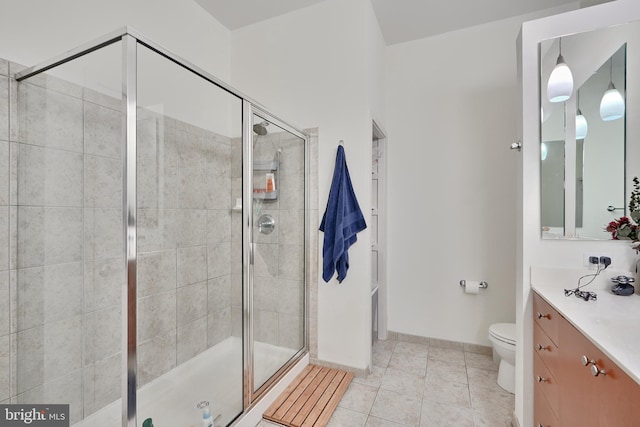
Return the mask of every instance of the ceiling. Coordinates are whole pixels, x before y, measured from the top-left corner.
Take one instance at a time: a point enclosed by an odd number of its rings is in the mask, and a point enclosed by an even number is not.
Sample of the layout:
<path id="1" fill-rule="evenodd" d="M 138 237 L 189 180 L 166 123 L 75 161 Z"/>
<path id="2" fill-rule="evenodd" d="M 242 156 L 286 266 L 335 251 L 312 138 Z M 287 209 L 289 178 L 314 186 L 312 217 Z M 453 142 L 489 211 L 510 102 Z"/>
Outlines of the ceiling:
<path id="1" fill-rule="evenodd" d="M 387 45 L 408 41 L 485 23 L 555 7 L 581 4 L 583 7 L 611 0 L 431 0 L 371 0 Z M 233 30 L 319 3 L 327 0 L 195 0 L 199 4 L 227 28 Z"/>

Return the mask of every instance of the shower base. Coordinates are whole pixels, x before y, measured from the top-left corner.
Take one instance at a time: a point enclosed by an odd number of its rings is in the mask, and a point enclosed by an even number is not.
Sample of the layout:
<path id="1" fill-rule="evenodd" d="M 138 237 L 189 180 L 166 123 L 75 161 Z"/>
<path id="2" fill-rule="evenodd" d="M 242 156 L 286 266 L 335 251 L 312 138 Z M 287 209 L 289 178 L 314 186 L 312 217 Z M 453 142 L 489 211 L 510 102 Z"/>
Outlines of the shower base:
<path id="1" fill-rule="evenodd" d="M 197 426 L 201 424 L 202 411 L 196 408 L 197 403 L 207 400 L 212 404 L 211 411 L 217 426 L 225 426 L 242 412 L 243 399 L 242 388 L 242 340 L 238 337 L 230 337 L 140 388 L 137 394 L 137 424 L 141 425 L 146 418 L 152 418 L 154 427 L 182 427 Z M 255 359 L 256 385 L 260 385 L 265 381 L 287 361 L 296 354 L 295 350 L 263 343 L 256 342 L 254 347 Z M 121 427 L 122 408 L 120 398 L 73 425 L 73 427 Z"/>

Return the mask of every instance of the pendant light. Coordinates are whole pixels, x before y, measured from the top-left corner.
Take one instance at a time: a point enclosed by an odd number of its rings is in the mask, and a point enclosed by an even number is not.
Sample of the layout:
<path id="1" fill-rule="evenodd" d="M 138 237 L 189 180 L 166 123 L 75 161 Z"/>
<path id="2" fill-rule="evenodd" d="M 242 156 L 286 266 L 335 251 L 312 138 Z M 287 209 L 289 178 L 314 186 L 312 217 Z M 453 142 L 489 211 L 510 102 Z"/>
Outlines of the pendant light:
<path id="1" fill-rule="evenodd" d="M 563 102 L 570 98 L 573 92 L 573 77 L 571 71 L 565 62 L 561 52 L 561 37 L 559 40 L 559 54 L 556 65 L 549 78 L 547 86 L 547 96 L 549 101 L 553 103 Z"/>
<path id="2" fill-rule="evenodd" d="M 610 82 L 607 90 L 603 96 L 600 105 L 600 114 L 603 121 L 611 121 L 619 119 L 623 117 L 625 113 L 625 102 L 620 92 L 615 87 L 612 80 L 612 65 L 613 57 L 610 60 Z"/>
<path id="3" fill-rule="evenodd" d="M 579 91 L 577 91 L 576 94 L 577 107 L 576 118 L 575 123 L 576 121 L 576 140 L 584 140 L 588 132 L 588 125 L 586 119 L 582 113 L 579 107 Z"/>

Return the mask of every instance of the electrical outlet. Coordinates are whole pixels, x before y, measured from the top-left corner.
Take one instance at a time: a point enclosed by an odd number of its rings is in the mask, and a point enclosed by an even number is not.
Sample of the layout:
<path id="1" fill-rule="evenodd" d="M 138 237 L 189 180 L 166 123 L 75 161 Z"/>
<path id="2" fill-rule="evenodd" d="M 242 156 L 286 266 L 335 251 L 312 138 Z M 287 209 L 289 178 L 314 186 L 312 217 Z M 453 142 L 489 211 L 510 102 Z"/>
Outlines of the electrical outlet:
<path id="1" fill-rule="evenodd" d="M 583 265 L 591 269 L 595 269 L 598 265 L 602 268 L 611 264 L 612 258 L 608 255 L 600 253 L 583 253 Z M 605 266 L 605 258 L 609 262 Z"/>
<path id="2" fill-rule="evenodd" d="M 597 253 L 584 253 L 583 256 L 583 265 L 589 267 L 594 267 L 598 265 L 599 263 L 599 258 L 601 256 Z M 594 261 L 595 259 L 595 262 L 591 262 Z"/>

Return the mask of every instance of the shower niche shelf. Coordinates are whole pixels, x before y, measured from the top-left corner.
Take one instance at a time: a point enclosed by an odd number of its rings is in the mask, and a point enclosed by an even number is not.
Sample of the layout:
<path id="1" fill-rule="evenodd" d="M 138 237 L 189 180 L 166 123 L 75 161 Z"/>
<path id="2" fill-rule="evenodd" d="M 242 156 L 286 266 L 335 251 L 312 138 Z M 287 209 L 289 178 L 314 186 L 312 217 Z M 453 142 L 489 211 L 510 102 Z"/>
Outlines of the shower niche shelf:
<path id="1" fill-rule="evenodd" d="M 278 149 L 275 154 L 273 159 L 269 160 L 255 160 L 253 163 L 253 168 L 254 172 L 269 172 L 273 173 L 274 188 L 279 184 L 279 176 L 278 171 L 279 169 L 281 149 Z M 266 191 L 266 188 L 254 188 L 253 191 L 253 198 L 258 200 L 273 201 L 277 200 L 278 196 L 278 189 L 271 191 Z M 264 186 L 266 187 L 266 181 Z"/>

